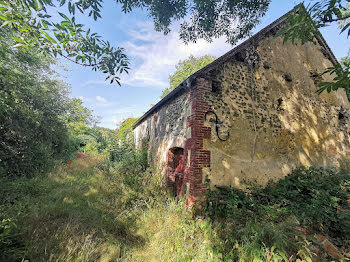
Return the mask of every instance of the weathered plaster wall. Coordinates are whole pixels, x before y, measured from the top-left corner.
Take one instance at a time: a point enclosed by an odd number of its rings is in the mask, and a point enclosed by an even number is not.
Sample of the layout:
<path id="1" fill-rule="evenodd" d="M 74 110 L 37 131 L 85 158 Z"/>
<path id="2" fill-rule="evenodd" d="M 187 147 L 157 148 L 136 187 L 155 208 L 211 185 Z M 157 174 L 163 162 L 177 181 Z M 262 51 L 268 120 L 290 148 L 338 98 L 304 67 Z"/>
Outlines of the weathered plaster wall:
<path id="1" fill-rule="evenodd" d="M 134 136 L 137 146 L 139 147 L 144 139 L 149 145 L 151 166 L 152 165 L 160 169 L 163 174 L 166 174 L 167 151 L 171 148 L 177 147 L 184 148 L 188 134 L 187 125 L 187 118 L 191 113 L 191 103 L 189 100 L 190 94 L 189 90 L 185 90 L 179 95 L 162 106 L 159 110 L 149 117 L 134 129 Z"/>
<path id="2" fill-rule="evenodd" d="M 346 100 L 345 94 L 341 91 L 316 95 L 317 83 L 322 80 L 330 80 L 329 77 L 320 75 L 326 68 L 332 65 L 321 46 L 310 43 L 303 46 L 289 43 L 283 44 L 281 38 L 276 38 L 272 35 L 260 41 L 254 48 L 247 49 L 233 60 L 227 62 L 214 73 L 206 78 L 213 90 L 203 93 L 203 98 L 217 115 L 222 124 L 220 128 L 220 136 L 224 138 L 229 131 L 229 139 L 225 142 L 218 139 L 213 122 L 213 118 L 208 116 L 207 126 L 211 126 L 211 139 L 204 139 L 204 149 L 210 151 L 210 167 L 203 168 L 203 180 L 207 175 L 214 185 L 243 187 L 242 180 L 256 180 L 264 185 L 269 179 L 278 179 L 288 174 L 293 168 L 302 165 L 338 166 L 350 159 L 349 132 L 349 104 Z"/>

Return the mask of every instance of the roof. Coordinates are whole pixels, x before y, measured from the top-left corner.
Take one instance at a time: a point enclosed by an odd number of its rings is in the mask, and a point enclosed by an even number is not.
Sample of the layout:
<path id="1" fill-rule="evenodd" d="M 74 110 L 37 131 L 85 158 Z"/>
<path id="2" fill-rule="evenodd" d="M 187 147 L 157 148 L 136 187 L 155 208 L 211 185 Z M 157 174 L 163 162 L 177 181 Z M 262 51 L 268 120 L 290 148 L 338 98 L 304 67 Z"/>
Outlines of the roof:
<path id="1" fill-rule="evenodd" d="M 170 101 L 180 94 L 185 90 L 191 87 L 192 81 L 198 77 L 208 75 L 208 72 L 216 68 L 220 65 L 230 60 L 238 53 L 244 50 L 249 46 L 257 43 L 265 37 L 268 33 L 277 28 L 281 25 L 287 21 L 288 15 L 294 11 L 294 9 L 302 5 L 303 4 L 299 4 L 293 8 L 293 9 L 282 16 L 245 41 L 234 48 L 203 68 L 199 70 L 193 74 L 185 80 L 178 86 L 145 113 L 133 124 L 133 128 L 137 127 L 140 124 L 163 105 L 167 102 Z M 334 65 L 338 63 L 337 59 L 321 34 L 318 34 L 316 38 L 319 44 L 324 47 L 331 61 Z"/>

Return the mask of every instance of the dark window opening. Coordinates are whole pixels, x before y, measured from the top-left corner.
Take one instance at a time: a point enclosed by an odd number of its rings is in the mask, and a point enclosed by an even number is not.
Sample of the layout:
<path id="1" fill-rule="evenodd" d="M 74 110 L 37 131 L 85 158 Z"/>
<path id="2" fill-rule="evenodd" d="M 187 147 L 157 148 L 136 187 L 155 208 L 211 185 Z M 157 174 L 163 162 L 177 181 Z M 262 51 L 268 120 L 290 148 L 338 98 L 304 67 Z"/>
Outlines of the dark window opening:
<path id="1" fill-rule="evenodd" d="M 242 53 L 243 52 L 239 52 L 234 55 L 235 59 L 239 62 L 245 62 L 245 59 Z"/>
<path id="2" fill-rule="evenodd" d="M 176 147 L 177 148 L 172 148 L 170 149 L 169 160 L 172 160 L 168 163 L 171 164 L 172 171 L 175 171 L 180 168 L 178 167 L 182 164 L 179 162 L 183 161 L 184 151 L 184 150 L 185 149 Z"/>
<path id="3" fill-rule="evenodd" d="M 212 92 L 215 93 L 219 93 L 221 89 L 221 85 L 219 81 L 212 81 Z"/>
<path id="4" fill-rule="evenodd" d="M 283 102 L 283 99 L 280 97 L 277 101 L 277 108 L 280 108 Z"/>

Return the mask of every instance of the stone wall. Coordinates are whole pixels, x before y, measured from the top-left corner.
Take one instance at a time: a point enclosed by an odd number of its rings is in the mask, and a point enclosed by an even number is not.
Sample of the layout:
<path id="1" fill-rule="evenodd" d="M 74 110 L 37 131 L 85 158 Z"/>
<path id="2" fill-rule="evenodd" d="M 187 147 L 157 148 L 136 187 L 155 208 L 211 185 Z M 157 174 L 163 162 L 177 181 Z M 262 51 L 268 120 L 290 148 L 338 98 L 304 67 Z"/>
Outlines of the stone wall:
<path id="1" fill-rule="evenodd" d="M 195 80 L 156 110 L 135 128 L 134 133 L 138 147 L 142 140 L 147 140 L 150 147 L 150 157 L 151 165 L 158 167 L 164 175 L 165 181 L 171 180 L 175 184 L 176 179 L 170 171 L 169 156 L 174 154 L 169 151 L 183 148 L 183 176 L 181 180 L 181 188 L 177 188 L 178 194 L 181 190 L 186 196 L 187 204 L 191 205 L 199 199 L 205 187 L 204 181 L 207 176 L 213 185 L 222 186 L 232 186 L 243 188 L 246 181 L 256 181 L 261 184 L 266 184 L 270 179 L 277 180 L 290 173 L 292 169 L 302 165 L 307 166 L 314 165 L 325 166 L 350 167 L 350 128 L 349 124 L 350 108 L 345 93 L 341 90 L 330 93 L 316 94 L 317 86 L 320 81 L 331 80 L 330 75 L 322 75 L 325 69 L 332 66 L 329 55 L 323 46 L 310 43 L 304 45 L 284 44 L 282 37 L 276 38 L 271 31 L 268 36 L 250 45 L 246 45 L 223 62 L 215 62 L 207 68 L 195 74 Z"/>
<path id="2" fill-rule="evenodd" d="M 187 137 L 187 118 L 191 113 L 190 90 L 185 90 L 161 107 L 154 113 L 146 119 L 134 129 L 134 136 L 137 147 L 141 147 L 142 140 L 147 141 L 149 146 L 150 158 L 150 164 L 154 167 L 158 168 L 164 175 L 166 179 L 167 169 L 167 156 L 170 148 L 184 148 Z"/>
<path id="3" fill-rule="evenodd" d="M 208 85 L 212 87 L 202 94 L 202 98 L 217 115 L 219 120 L 219 131 L 217 135 L 213 113 L 209 115 L 205 125 L 211 127 L 211 139 L 204 139 L 203 149 L 210 151 L 210 167 L 203 167 L 203 178 L 208 175 L 213 185 L 243 187 L 243 180 L 255 180 L 263 184 L 272 179 L 278 179 L 288 174 L 294 168 L 301 165 L 341 166 L 346 165 L 349 158 L 349 106 L 345 94 L 342 90 L 330 93 L 316 94 L 317 84 L 323 80 L 330 80 L 329 76 L 321 75 L 324 70 L 332 65 L 323 47 L 310 43 L 303 45 L 283 44 L 283 39 L 270 35 L 225 63 L 205 77 Z M 229 135 L 227 141 L 221 141 L 218 137 L 224 140 Z"/>

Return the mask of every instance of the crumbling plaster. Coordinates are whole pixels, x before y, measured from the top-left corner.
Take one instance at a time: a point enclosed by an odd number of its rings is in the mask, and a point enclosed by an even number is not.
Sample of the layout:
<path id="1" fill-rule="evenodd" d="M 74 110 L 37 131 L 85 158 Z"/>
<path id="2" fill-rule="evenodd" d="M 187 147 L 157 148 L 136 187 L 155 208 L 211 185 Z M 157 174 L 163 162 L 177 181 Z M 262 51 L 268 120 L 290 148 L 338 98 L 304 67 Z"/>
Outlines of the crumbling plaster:
<path id="1" fill-rule="evenodd" d="M 134 136 L 137 147 L 141 146 L 142 141 L 146 141 L 149 145 L 150 159 L 151 165 L 160 169 L 160 170 L 165 176 L 166 172 L 167 153 L 169 149 L 177 147 L 184 148 L 185 143 L 190 133 L 187 129 L 187 119 L 190 114 L 191 116 L 191 103 L 189 100 L 189 90 L 186 90 L 173 99 L 168 102 L 152 115 L 134 129 Z"/>
<path id="2" fill-rule="evenodd" d="M 228 141 L 219 141 L 214 127 L 213 118 L 209 117 L 205 124 L 211 127 L 211 139 L 204 139 L 204 149 L 210 151 L 210 167 L 203 168 L 203 180 L 207 176 L 213 185 L 244 187 L 244 180 L 250 181 L 255 180 L 263 185 L 271 179 L 276 180 L 286 175 L 294 168 L 301 165 L 339 166 L 350 158 L 349 149 L 349 104 L 346 100 L 345 93 L 341 90 L 329 94 L 325 92 L 320 95 L 316 95 L 317 85 L 321 80 L 331 80 L 329 76 L 320 74 L 328 67 L 333 66 L 321 46 L 310 43 L 304 45 L 288 43 L 283 43 L 282 37 L 275 37 L 271 35 L 263 39 L 239 56 L 226 62 L 213 73 L 208 74 L 206 79 L 214 89 L 204 93 L 203 98 L 217 115 L 222 124 L 219 129 L 221 138 L 229 134 Z"/>

